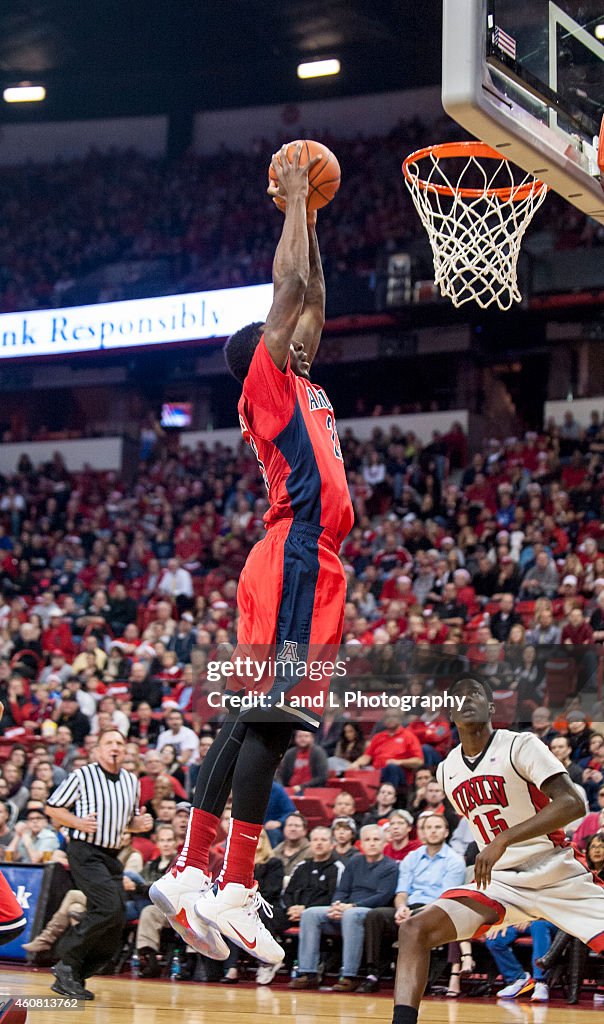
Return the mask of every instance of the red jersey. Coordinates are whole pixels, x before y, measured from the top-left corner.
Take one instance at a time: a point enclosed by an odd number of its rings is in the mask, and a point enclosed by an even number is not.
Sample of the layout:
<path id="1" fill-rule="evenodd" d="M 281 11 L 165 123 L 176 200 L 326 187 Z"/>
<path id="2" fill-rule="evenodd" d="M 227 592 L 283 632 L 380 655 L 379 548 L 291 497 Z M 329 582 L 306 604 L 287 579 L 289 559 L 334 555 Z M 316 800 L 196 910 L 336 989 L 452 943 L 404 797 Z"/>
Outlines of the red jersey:
<path id="1" fill-rule="evenodd" d="M 268 493 L 270 507 L 264 518 L 267 527 L 279 519 L 288 518 L 322 527 L 331 534 L 338 546 L 352 529 L 354 517 L 332 406 L 322 388 L 294 374 L 288 361 L 285 371 L 280 371 L 272 360 L 262 336 L 253 356 L 238 406 L 240 424 L 244 438 L 256 455 Z"/>

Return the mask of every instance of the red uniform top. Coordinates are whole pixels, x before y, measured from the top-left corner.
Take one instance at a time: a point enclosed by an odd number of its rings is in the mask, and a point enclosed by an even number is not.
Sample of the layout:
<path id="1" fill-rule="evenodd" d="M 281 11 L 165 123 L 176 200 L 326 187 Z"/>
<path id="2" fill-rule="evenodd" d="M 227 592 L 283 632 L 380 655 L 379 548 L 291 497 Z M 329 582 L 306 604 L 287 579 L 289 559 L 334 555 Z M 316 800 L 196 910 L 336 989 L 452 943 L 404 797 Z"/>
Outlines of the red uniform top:
<path id="1" fill-rule="evenodd" d="M 289 518 L 324 528 L 338 547 L 351 530 L 354 518 L 332 406 L 323 389 L 294 374 L 288 361 L 285 371 L 280 371 L 272 360 L 262 336 L 253 356 L 238 406 L 240 424 L 244 438 L 256 455 L 268 492 L 270 507 L 264 518 L 267 526 L 280 519 Z"/>

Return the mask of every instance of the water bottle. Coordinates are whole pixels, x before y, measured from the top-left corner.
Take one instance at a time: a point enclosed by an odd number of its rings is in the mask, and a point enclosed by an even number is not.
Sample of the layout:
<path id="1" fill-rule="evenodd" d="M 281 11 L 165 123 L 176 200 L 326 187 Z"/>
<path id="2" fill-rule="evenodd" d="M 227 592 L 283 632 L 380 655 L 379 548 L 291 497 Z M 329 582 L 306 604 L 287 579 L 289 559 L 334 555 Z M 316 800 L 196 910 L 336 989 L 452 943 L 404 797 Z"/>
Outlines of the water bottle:
<path id="1" fill-rule="evenodd" d="M 179 980 L 181 975 L 181 968 L 180 959 L 178 953 L 175 953 L 173 957 L 171 962 L 170 973 L 170 980 L 173 981 Z"/>
<path id="2" fill-rule="evenodd" d="M 292 967 L 290 976 L 290 980 L 295 980 L 298 976 L 298 961 L 294 960 Z"/>
<path id="3" fill-rule="evenodd" d="M 131 977 L 138 978 L 140 974 L 140 957 L 138 951 L 135 949 L 132 954 L 130 962 L 130 969 Z"/>

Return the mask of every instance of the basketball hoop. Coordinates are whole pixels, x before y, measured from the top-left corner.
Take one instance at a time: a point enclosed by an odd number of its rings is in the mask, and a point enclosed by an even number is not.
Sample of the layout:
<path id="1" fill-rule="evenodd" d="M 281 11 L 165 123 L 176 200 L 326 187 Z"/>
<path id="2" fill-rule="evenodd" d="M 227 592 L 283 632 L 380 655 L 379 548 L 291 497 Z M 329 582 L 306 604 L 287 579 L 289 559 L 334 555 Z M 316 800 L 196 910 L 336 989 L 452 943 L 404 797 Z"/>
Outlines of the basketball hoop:
<path id="1" fill-rule="evenodd" d="M 456 308 L 473 299 L 483 308 L 495 303 L 505 311 L 522 298 L 517 285 L 517 264 L 524 232 L 548 192 L 548 185 L 530 175 L 520 171 L 498 152 L 483 142 L 463 142 L 433 145 L 417 151 L 406 158 L 401 167 L 415 206 L 428 233 L 434 259 L 435 281 L 444 297 L 450 298 Z M 429 161 L 421 175 L 420 163 Z"/>

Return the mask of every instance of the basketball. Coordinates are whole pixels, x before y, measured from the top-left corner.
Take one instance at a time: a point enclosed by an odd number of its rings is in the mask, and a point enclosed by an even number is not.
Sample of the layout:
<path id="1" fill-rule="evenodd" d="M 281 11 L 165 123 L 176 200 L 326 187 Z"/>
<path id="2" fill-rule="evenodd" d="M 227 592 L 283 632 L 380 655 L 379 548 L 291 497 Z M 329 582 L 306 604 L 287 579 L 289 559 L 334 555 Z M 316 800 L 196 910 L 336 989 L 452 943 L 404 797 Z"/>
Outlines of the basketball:
<path id="1" fill-rule="evenodd" d="M 307 209 L 311 211 L 320 209 L 330 202 L 340 187 L 341 175 L 339 162 L 329 148 L 322 144 L 312 140 L 297 140 L 288 145 L 288 160 L 292 161 L 295 148 L 302 141 L 302 150 L 300 156 L 300 167 L 304 165 L 317 156 L 323 157 L 311 170 L 309 178 L 309 189 L 307 201 Z M 269 184 L 277 184 L 276 179 L 272 166 L 269 166 Z M 285 207 L 285 201 L 279 197 L 274 197 L 273 201 L 283 211 Z"/>
<path id="2" fill-rule="evenodd" d="M 27 1017 L 27 1010 L 23 1007 L 16 1007 L 12 999 L 9 1002 L 0 1007 L 0 1024 L 25 1024 Z"/>

